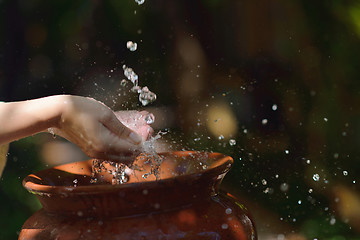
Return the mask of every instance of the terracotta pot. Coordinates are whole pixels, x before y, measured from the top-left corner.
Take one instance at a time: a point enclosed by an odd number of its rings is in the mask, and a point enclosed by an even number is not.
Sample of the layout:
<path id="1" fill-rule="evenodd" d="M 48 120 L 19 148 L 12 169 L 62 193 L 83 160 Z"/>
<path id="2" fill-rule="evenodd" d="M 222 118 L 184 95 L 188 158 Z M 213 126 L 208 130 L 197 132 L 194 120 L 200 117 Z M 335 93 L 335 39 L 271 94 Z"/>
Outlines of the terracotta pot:
<path id="1" fill-rule="evenodd" d="M 123 240 L 132 239 L 146 240 L 159 239 L 188 239 L 235 240 L 256 239 L 255 227 L 245 207 L 235 198 L 229 194 L 218 192 L 219 185 L 224 176 L 229 170 L 233 162 L 232 158 L 218 153 L 192 152 L 175 152 L 161 154 L 162 159 L 160 179 L 156 180 L 153 176 L 145 179 L 141 177 L 146 167 L 144 162 L 142 172 L 136 170 L 129 175 L 129 182 L 122 184 L 112 185 L 110 180 L 103 174 L 99 174 L 97 183 L 90 183 L 91 175 L 91 160 L 68 164 L 31 174 L 24 179 L 23 184 L 30 192 L 36 194 L 43 207 L 26 221 L 22 228 L 19 239 L 119 239 Z"/>

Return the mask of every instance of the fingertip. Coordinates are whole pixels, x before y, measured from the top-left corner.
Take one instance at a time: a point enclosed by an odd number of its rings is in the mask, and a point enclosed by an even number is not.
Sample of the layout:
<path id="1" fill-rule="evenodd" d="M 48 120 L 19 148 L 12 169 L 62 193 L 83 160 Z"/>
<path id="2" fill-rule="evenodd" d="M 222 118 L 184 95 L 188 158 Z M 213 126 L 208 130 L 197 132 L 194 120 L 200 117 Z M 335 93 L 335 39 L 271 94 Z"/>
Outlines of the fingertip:
<path id="1" fill-rule="evenodd" d="M 132 132 L 129 134 L 129 138 L 132 143 L 137 145 L 141 143 L 142 141 L 142 137 L 138 134 L 134 132 Z"/>

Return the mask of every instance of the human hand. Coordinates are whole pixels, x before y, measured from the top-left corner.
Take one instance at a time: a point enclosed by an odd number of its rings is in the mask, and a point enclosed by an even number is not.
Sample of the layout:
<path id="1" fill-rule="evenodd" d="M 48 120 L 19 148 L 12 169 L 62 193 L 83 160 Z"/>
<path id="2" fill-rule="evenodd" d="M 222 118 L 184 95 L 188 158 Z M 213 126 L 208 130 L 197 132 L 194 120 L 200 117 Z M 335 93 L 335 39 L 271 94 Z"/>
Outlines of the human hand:
<path id="1" fill-rule="evenodd" d="M 131 156 L 141 148 L 141 142 L 147 139 L 152 132 L 152 128 L 147 124 L 145 118 L 148 113 L 146 112 L 127 111 L 115 113 L 112 110 L 102 103 L 90 98 L 76 96 L 62 95 L 63 106 L 60 120 L 54 132 L 78 145 L 84 153 L 93 158 L 110 160 L 115 161 L 119 161 L 125 163 L 130 160 L 129 156 Z"/>
<path id="2" fill-rule="evenodd" d="M 115 112 L 115 116 L 119 119 L 119 121 L 127 127 L 139 134 L 142 138 L 144 142 L 145 141 L 152 135 L 153 131 L 153 130 L 150 126 L 150 125 L 154 120 L 154 115 L 146 111 L 117 111 L 119 112 Z"/>

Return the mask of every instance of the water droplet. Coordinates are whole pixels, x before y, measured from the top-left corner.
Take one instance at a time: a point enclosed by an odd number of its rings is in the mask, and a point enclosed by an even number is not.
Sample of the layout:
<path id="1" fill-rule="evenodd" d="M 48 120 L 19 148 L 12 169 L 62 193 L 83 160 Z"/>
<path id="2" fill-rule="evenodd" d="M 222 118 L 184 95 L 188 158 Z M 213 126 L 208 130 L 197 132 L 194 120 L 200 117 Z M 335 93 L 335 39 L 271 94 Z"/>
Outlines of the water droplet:
<path id="1" fill-rule="evenodd" d="M 146 0 L 135 0 L 135 1 L 138 5 L 142 5 L 145 1 Z"/>
<path id="2" fill-rule="evenodd" d="M 310 193 L 314 192 L 312 191 L 314 190 L 310 188 L 308 191 Z"/>
<path id="3" fill-rule="evenodd" d="M 136 42 L 128 41 L 126 45 L 129 50 L 132 51 L 136 51 L 137 49 L 137 43 Z"/>
<path id="4" fill-rule="evenodd" d="M 126 79 L 122 79 L 120 83 L 121 86 L 124 87 L 126 86 L 127 82 L 127 80 Z"/>
<path id="5" fill-rule="evenodd" d="M 320 177 L 319 174 L 314 174 L 313 177 L 314 182 L 315 181 L 319 181 Z"/>
<path id="6" fill-rule="evenodd" d="M 348 171 L 344 170 L 343 173 L 344 176 L 347 176 L 348 175 Z"/>
<path id="7" fill-rule="evenodd" d="M 273 194 L 274 193 L 274 189 L 272 188 L 267 187 L 263 192 L 267 194 Z"/>
<path id="8" fill-rule="evenodd" d="M 331 217 L 330 221 L 330 225 L 334 225 L 336 223 L 336 219 L 333 217 Z"/>
<path id="9" fill-rule="evenodd" d="M 221 228 L 224 229 L 228 229 L 228 224 L 225 223 L 221 225 Z"/>
<path id="10" fill-rule="evenodd" d="M 285 150 L 285 154 L 289 154 L 289 150 Z"/>
<path id="11" fill-rule="evenodd" d="M 275 104 L 272 105 L 272 110 L 275 111 L 277 110 L 278 106 Z"/>
<path id="12" fill-rule="evenodd" d="M 146 114 L 145 120 L 147 124 L 151 124 L 154 123 L 155 119 L 154 115 L 150 113 L 147 115 Z"/>
<path id="13" fill-rule="evenodd" d="M 324 121 L 327 122 L 329 120 L 326 118 L 324 118 Z"/>
<path id="14" fill-rule="evenodd" d="M 265 125 L 269 122 L 268 121 L 267 119 L 263 119 L 262 122 L 263 125 Z"/>
<path id="15" fill-rule="evenodd" d="M 232 146 L 236 145 L 236 140 L 234 139 L 230 139 L 229 142 L 230 146 Z"/>
<path id="16" fill-rule="evenodd" d="M 48 128 L 48 131 L 51 135 L 52 133 L 53 138 L 56 138 L 55 130 L 52 128 Z"/>
<path id="17" fill-rule="evenodd" d="M 150 91 L 147 87 L 143 87 L 141 90 L 140 94 L 139 95 L 139 100 L 142 104 L 144 106 L 148 105 L 150 103 L 154 102 L 156 99 L 156 94 Z"/>
<path id="18" fill-rule="evenodd" d="M 132 68 L 130 68 L 125 65 L 123 65 L 124 74 L 127 78 L 128 79 L 136 86 L 138 85 L 138 75 L 134 72 Z"/>
<path id="19" fill-rule="evenodd" d="M 141 91 L 141 87 L 139 86 L 133 86 L 131 90 L 132 92 L 136 93 L 140 93 Z"/>
<path id="20" fill-rule="evenodd" d="M 298 200 L 298 203 L 299 205 L 303 203 L 302 202 L 301 200 Z"/>
<path id="21" fill-rule="evenodd" d="M 282 183 L 280 186 L 280 190 L 284 192 L 288 191 L 289 187 L 290 186 L 286 183 Z"/>
<path id="22" fill-rule="evenodd" d="M 194 141 L 196 142 L 201 140 L 201 138 L 195 138 Z"/>
<path id="23" fill-rule="evenodd" d="M 307 162 L 305 163 L 310 164 L 311 161 L 309 159 L 305 161 Z"/>
<path id="24" fill-rule="evenodd" d="M 232 213 L 232 209 L 231 208 L 227 208 L 225 211 L 226 214 L 230 215 Z"/>
<path id="25" fill-rule="evenodd" d="M 267 185 L 267 181 L 265 179 L 261 179 L 263 180 L 261 181 L 263 185 Z"/>
<path id="26" fill-rule="evenodd" d="M 223 134 L 222 136 L 221 134 L 218 138 L 219 140 L 223 140 L 224 138 Z"/>

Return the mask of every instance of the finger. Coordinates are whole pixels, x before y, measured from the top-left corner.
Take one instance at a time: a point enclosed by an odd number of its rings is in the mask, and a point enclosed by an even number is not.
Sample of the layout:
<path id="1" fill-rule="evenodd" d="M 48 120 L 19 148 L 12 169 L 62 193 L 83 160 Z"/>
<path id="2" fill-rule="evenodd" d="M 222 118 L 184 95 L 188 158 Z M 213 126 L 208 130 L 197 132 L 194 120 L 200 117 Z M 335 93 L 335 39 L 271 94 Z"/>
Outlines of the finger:
<path id="1" fill-rule="evenodd" d="M 103 121 L 101 121 L 104 126 L 111 132 L 113 133 L 120 138 L 137 145 L 141 143 L 142 141 L 142 137 L 133 130 L 130 129 L 120 122 L 114 114 L 113 114 L 109 117 L 108 117 Z"/>
<path id="2" fill-rule="evenodd" d="M 126 111 L 120 111 L 114 112 L 115 116 L 122 122 L 126 122 L 129 118 L 133 119 L 136 114 L 137 116 L 138 112 L 139 111 L 132 110 L 128 110 Z"/>
<path id="3" fill-rule="evenodd" d="M 144 141 L 148 140 L 153 133 L 154 131 L 150 126 L 146 125 L 143 126 L 139 128 L 138 128 L 136 132 L 143 138 L 143 142 Z"/>
<path id="4" fill-rule="evenodd" d="M 154 115 L 146 111 L 140 111 L 142 112 L 134 111 L 121 111 L 119 112 L 115 112 L 115 114 L 120 121 L 125 125 L 130 128 L 134 130 L 138 127 L 143 125 L 147 125 L 151 124 L 154 120 Z"/>
<path id="5" fill-rule="evenodd" d="M 117 135 L 109 130 L 109 129 L 102 125 L 98 128 L 100 133 L 98 137 L 99 144 L 101 151 L 105 152 L 108 154 L 122 154 L 125 152 L 133 152 L 138 150 L 141 148 L 141 144 L 135 145 L 125 139 L 121 138 Z"/>

